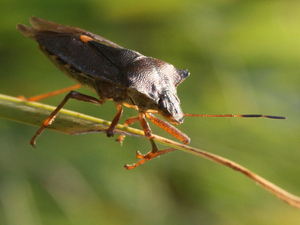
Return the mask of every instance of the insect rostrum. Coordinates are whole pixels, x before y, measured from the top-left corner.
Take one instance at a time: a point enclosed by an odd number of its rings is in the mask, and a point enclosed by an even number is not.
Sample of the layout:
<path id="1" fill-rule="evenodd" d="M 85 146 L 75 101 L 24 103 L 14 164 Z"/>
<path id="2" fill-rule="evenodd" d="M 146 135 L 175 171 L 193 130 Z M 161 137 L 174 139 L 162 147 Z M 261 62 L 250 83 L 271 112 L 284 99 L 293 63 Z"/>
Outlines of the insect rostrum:
<path id="1" fill-rule="evenodd" d="M 189 75 L 189 71 L 176 69 L 173 65 L 158 59 L 147 57 L 135 51 L 124 48 L 102 37 L 79 28 L 69 26 L 65 26 L 35 17 L 31 17 L 30 21 L 33 27 L 20 24 L 17 25 L 17 29 L 26 36 L 38 42 L 41 51 L 65 74 L 79 84 L 88 88 L 97 94 L 99 98 L 95 98 L 75 91 L 70 91 L 60 104 L 44 122 L 42 126 L 31 140 L 31 144 L 35 145 L 36 138 L 40 135 L 43 130 L 52 123 L 59 111 L 66 103 L 71 98 L 99 105 L 104 104 L 106 100 L 112 100 L 115 104 L 118 111 L 107 131 L 107 136 L 113 136 L 114 130 L 122 115 L 123 110 L 122 106 L 133 108 L 139 111 L 139 115 L 126 121 L 126 125 L 139 121 L 143 129 L 145 134 L 151 142 L 152 149 L 147 155 L 141 155 L 138 151 L 137 156 L 141 161 L 131 165 L 125 165 L 126 169 L 131 169 L 157 156 L 175 150 L 169 149 L 158 151 L 153 139 L 152 133 L 146 118 L 168 132 L 175 137 L 187 144 L 191 141 L 186 135 L 168 123 L 156 117 L 152 114 L 159 114 L 169 122 L 176 125 L 181 124 L 184 116 L 211 116 L 209 115 L 194 115 L 184 114 L 180 106 L 180 101 L 177 95 L 177 88 Z M 228 117 L 244 117 L 241 115 L 220 115 Z M 255 115 L 255 117 L 267 117 L 269 116 Z M 121 143 L 123 139 L 121 135 L 118 139 Z"/>

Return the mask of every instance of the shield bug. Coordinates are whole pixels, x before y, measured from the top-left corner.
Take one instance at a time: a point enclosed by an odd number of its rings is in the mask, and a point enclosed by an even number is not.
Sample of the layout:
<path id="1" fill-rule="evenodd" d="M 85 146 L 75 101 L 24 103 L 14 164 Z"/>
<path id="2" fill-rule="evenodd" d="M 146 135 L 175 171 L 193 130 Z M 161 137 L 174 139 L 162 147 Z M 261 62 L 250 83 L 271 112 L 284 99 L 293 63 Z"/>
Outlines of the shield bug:
<path id="1" fill-rule="evenodd" d="M 106 132 L 108 137 L 113 136 L 114 130 L 122 115 L 123 110 L 122 105 L 138 110 L 140 114 L 136 117 L 126 119 L 125 126 L 139 121 L 146 137 L 150 140 L 152 148 L 150 152 L 144 155 L 137 152 L 137 158 L 141 159 L 137 163 L 130 165 L 125 165 L 125 168 L 130 169 L 142 164 L 146 161 L 176 149 L 158 150 L 153 140 L 153 136 L 149 125 L 146 118 L 178 139 L 186 144 L 190 143 L 190 138 L 170 124 L 178 125 L 182 123 L 185 116 L 212 117 L 263 117 L 277 119 L 283 119 L 284 117 L 257 115 L 211 115 L 191 114 L 183 113 L 180 105 L 180 101 L 177 95 L 177 88 L 189 75 L 189 71 L 176 69 L 173 65 L 158 59 L 145 56 L 135 51 L 124 48 L 105 38 L 79 28 L 69 26 L 65 26 L 35 17 L 31 17 L 30 21 L 33 27 L 20 24 L 17 25 L 17 29 L 26 36 L 38 42 L 41 51 L 64 73 L 79 84 L 56 92 L 29 99 L 30 100 L 36 100 L 59 93 L 70 91 L 59 105 L 43 123 L 41 127 L 30 141 L 31 145 L 35 146 L 36 139 L 47 126 L 51 125 L 60 110 L 70 98 L 99 105 L 103 105 L 108 100 L 112 100 L 115 104 L 118 111 Z M 72 90 L 81 86 L 84 86 L 97 93 L 98 99 Z M 153 115 L 158 114 L 164 118 L 167 122 Z M 121 143 L 124 137 L 120 135 L 118 139 Z"/>

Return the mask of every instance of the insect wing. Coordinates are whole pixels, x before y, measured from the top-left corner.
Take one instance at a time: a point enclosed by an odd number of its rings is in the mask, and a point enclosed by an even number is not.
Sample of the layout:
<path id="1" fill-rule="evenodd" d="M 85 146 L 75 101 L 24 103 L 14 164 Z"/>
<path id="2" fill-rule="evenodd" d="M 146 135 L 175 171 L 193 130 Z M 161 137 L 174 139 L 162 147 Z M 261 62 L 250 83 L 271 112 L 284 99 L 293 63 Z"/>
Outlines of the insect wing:
<path id="1" fill-rule="evenodd" d="M 43 46 L 53 54 L 57 56 L 62 60 L 79 70 L 86 74 L 91 78 L 100 79 L 120 85 L 123 83 L 121 73 L 118 67 L 117 67 L 108 59 L 102 54 L 96 54 L 89 46 L 86 42 L 82 42 L 79 36 L 71 34 L 43 33 L 36 36 L 39 44 Z M 117 48 L 109 47 L 114 50 Z"/>
<path id="2" fill-rule="evenodd" d="M 112 46 L 118 48 L 122 48 L 122 47 L 111 41 L 107 39 L 97 35 L 85 30 L 75 27 L 70 26 L 66 26 L 49 21 L 36 17 L 32 16 L 30 19 L 30 23 L 32 24 L 35 29 L 42 31 L 51 31 L 56 33 L 60 33 L 64 34 L 67 33 L 79 35 L 86 35 L 96 40 L 104 43 L 104 44 Z"/>
<path id="3" fill-rule="evenodd" d="M 88 44 L 91 49 L 92 50 L 100 57 L 104 57 L 121 70 L 129 64 L 135 61 L 139 58 L 140 59 L 146 57 L 141 54 L 133 50 L 131 50 L 123 48 L 115 48 L 101 43 L 96 41 L 89 41 Z"/>
<path id="4" fill-rule="evenodd" d="M 120 85 L 123 85 L 122 67 L 135 58 L 142 55 L 132 50 L 128 50 L 113 44 L 104 42 L 102 38 L 102 42 L 93 39 L 90 41 L 82 41 L 80 38 L 81 35 L 87 35 L 92 33 L 77 28 L 64 26 L 48 21 L 43 20 L 32 16 L 31 21 L 34 27 L 31 27 L 19 24 L 16 28 L 26 36 L 35 40 L 42 46 L 65 62 L 74 67 L 93 79 L 100 79 Z M 98 39 L 102 37 L 96 35 L 89 35 L 98 37 Z"/>

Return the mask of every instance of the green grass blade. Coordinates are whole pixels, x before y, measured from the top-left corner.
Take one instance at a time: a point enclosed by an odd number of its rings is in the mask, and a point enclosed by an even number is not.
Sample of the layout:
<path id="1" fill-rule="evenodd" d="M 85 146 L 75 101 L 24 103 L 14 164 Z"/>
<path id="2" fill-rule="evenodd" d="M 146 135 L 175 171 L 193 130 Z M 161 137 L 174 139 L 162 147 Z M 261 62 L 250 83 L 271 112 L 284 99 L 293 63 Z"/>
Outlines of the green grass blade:
<path id="1" fill-rule="evenodd" d="M 40 127 L 45 119 L 48 117 L 55 108 L 55 107 L 40 103 L 36 102 L 31 102 L 8 96 L 0 94 L 0 117 L 23 123 L 31 125 Z M 89 116 L 72 111 L 68 110 L 62 109 L 56 118 L 54 123 L 46 129 L 49 129 L 67 134 L 73 135 L 86 133 L 99 132 L 99 133 L 104 132 L 109 128 L 110 122 L 105 120 Z M 119 125 L 118 125 L 115 131 L 116 133 L 121 134 L 137 136 L 144 136 L 143 131 L 136 129 Z"/>
<path id="2" fill-rule="evenodd" d="M 169 147 L 178 149 L 194 155 L 202 157 L 230 168 L 241 173 L 251 179 L 276 196 L 280 199 L 297 208 L 300 208 L 300 197 L 293 195 L 242 166 L 232 161 L 217 155 L 216 155 L 164 138 L 160 136 L 154 135 L 154 140 Z M 16 98 L 0 94 L 0 117 L 36 126 L 40 126 L 55 108 L 51 106 L 35 102 L 29 102 Z M 99 132 L 105 132 L 108 128 L 111 122 L 63 109 L 62 109 L 52 125 L 47 128 L 52 130 L 61 132 L 72 135 Z M 144 137 L 143 131 L 129 127 L 125 127 L 121 125 L 118 125 L 115 131 L 115 133 L 135 136 Z"/>

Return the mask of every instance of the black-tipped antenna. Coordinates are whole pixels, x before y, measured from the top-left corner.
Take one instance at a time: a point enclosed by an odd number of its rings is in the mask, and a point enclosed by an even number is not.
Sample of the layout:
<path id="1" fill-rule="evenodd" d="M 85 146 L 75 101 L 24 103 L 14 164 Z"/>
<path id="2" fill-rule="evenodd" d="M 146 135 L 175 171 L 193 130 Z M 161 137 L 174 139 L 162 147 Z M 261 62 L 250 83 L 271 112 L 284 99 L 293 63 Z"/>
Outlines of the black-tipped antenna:
<path id="1" fill-rule="evenodd" d="M 244 115 L 228 114 L 219 115 L 209 114 L 192 114 L 184 113 L 184 116 L 191 117 L 228 117 L 236 117 L 253 118 L 259 118 L 264 117 L 262 118 L 277 119 L 286 119 L 286 117 L 278 116 L 263 115 L 257 114 L 248 114 Z"/>

